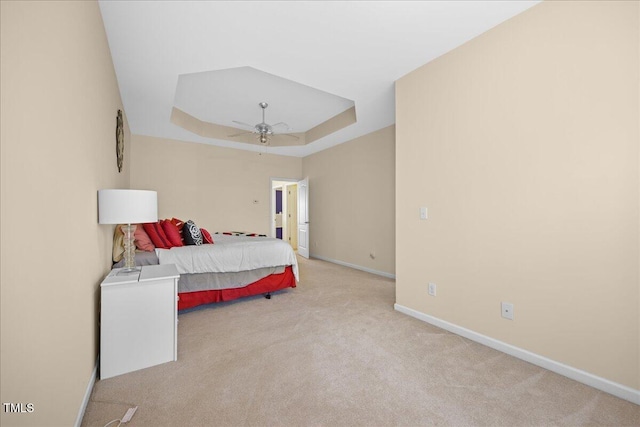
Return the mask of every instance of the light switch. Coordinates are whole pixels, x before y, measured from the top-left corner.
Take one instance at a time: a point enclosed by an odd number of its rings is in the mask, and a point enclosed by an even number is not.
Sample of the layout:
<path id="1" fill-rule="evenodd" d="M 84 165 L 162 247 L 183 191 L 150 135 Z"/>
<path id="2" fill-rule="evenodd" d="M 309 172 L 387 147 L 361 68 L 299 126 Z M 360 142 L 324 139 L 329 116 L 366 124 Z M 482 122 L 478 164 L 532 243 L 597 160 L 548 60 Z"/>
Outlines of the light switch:
<path id="1" fill-rule="evenodd" d="M 420 219 L 422 220 L 426 220 L 428 217 L 427 211 L 427 207 L 420 207 Z"/>

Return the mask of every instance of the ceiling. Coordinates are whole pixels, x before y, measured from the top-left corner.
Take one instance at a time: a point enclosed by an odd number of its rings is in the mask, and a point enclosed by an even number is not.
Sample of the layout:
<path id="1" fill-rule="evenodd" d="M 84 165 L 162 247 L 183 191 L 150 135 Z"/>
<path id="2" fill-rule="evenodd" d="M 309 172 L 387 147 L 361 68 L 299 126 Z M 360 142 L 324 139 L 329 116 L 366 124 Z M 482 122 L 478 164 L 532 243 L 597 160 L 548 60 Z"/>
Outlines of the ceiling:
<path id="1" fill-rule="evenodd" d="M 400 77 L 533 6 L 540 1 L 179 1 L 137 1 L 101 0 L 100 6 L 126 115 L 132 133 L 255 151 L 302 157 L 386 127 L 395 123 L 394 82 Z M 265 148 L 253 138 L 228 136 L 248 129 L 237 122 L 254 125 L 263 121 L 259 102 L 267 102 L 266 123 L 286 122 L 285 132 L 303 136 L 299 143 L 274 143 Z M 355 111 L 351 121 L 340 120 L 340 113 L 347 114 L 350 107 Z"/>

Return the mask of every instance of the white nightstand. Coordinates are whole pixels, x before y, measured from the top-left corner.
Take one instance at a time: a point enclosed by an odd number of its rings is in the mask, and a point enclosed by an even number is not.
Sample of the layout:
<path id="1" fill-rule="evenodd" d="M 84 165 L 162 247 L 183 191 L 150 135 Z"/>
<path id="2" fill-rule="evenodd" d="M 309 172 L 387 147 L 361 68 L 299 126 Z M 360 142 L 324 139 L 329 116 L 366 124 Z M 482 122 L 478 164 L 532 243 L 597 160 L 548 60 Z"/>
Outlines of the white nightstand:
<path id="1" fill-rule="evenodd" d="M 100 378 L 103 379 L 167 362 L 177 360 L 177 295 L 179 275 L 175 265 L 144 266 L 137 272 L 122 274 L 122 269 L 113 269 L 101 284 L 100 368 Z"/>

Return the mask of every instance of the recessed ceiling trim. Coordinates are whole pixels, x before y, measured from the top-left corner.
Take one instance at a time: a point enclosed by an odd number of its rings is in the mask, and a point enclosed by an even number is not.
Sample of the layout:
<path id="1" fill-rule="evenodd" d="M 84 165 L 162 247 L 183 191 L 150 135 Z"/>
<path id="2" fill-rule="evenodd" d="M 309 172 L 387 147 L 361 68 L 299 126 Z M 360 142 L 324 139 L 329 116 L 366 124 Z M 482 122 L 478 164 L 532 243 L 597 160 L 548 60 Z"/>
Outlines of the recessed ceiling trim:
<path id="1" fill-rule="evenodd" d="M 305 133 L 306 143 L 310 143 L 333 133 L 357 122 L 355 105 L 341 113 L 320 124 L 309 130 Z"/>
<path id="2" fill-rule="evenodd" d="M 173 107 L 170 119 L 172 123 L 200 136 L 208 138 L 220 139 L 230 141 L 261 145 L 255 133 L 242 129 L 210 123 L 199 119 L 187 113 L 176 107 Z M 280 147 L 305 145 L 328 135 L 346 127 L 356 122 L 356 112 L 354 106 L 320 124 L 306 132 L 293 133 L 289 134 L 274 134 L 269 137 L 269 146 Z M 234 137 L 230 137 L 230 135 L 246 132 L 245 134 Z M 286 135 L 292 135 L 298 138 L 293 138 Z"/>
<path id="3" fill-rule="evenodd" d="M 250 131 L 233 127 L 225 126 L 220 125 L 203 121 L 183 111 L 176 107 L 173 107 L 170 119 L 172 123 L 200 136 L 209 138 L 260 145 L 264 145 L 258 141 L 258 135 Z M 306 133 L 290 133 L 298 139 L 276 134 L 270 136 L 268 146 L 294 146 L 306 144 Z M 246 134 L 235 137 L 228 136 L 246 131 Z"/>

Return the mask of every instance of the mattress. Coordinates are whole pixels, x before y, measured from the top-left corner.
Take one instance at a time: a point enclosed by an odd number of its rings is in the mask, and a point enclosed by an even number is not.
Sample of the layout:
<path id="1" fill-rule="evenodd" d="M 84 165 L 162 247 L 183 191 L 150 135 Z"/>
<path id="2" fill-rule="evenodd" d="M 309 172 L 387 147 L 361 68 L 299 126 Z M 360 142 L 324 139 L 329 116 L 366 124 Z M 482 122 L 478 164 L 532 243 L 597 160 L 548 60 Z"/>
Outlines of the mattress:
<path id="1" fill-rule="evenodd" d="M 295 278 L 299 281 L 297 260 L 296 256 L 290 245 L 282 240 L 268 237 L 223 235 L 216 234 L 215 244 L 192 245 L 162 249 L 156 248 L 155 252 L 158 257 L 160 264 L 175 264 L 180 274 L 209 273 L 223 273 L 249 271 L 269 267 L 277 267 L 291 265 Z"/>

